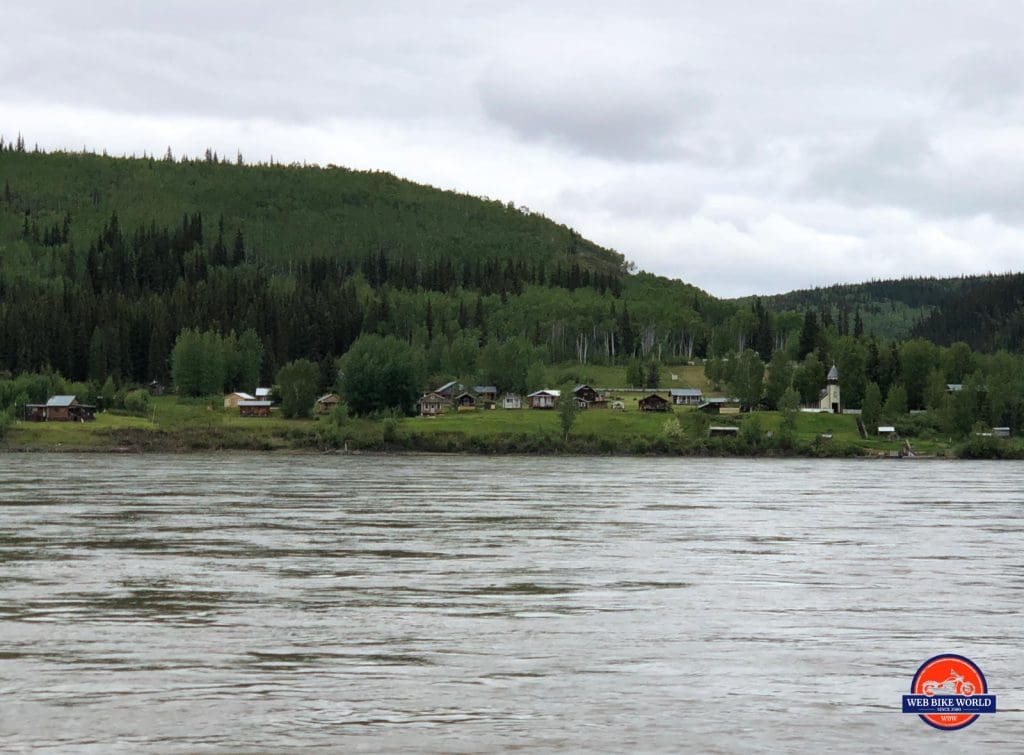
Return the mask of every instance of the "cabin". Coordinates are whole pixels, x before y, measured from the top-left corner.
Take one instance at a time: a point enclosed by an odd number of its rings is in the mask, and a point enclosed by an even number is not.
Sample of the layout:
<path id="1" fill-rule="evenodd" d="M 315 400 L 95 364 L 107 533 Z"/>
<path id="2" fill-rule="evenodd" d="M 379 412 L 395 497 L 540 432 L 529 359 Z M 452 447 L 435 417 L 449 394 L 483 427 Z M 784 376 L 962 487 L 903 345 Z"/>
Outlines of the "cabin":
<path id="1" fill-rule="evenodd" d="M 435 392 L 430 392 L 420 397 L 419 404 L 419 412 L 421 416 L 427 416 L 431 417 L 443 414 L 446 408 L 450 404 L 449 400 Z"/>
<path id="2" fill-rule="evenodd" d="M 670 396 L 671 400 L 674 405 L 690 405 L 695 406 L 700 405 L 703 401 L 703 395 L 701 389 L 691 388 L 670 389 Z"/>
<path id="3" fill-rule="evenodd" d="M 709 437 L 737 437 L 739 433 L 739 428 L 734 426 L 711 426 L 709 429 Z"/>
<path id="4" fill-rule="evenodd" d="M 318 398 L 316 402 L 316 409 L 319 414 L 329 414 L 340 402 L 340 398 L 337 394 L 329 393 Z"/>
<path id="5" fill-rule="evenodd" d="M 245 401 L 253 401 L 258 400 L 253 395 L 240 391 L 238 392 L 234 392 L 226 396 L 223 404 L 225 409 L 237 408 L 240 402 Z"/>
<path id="6" fill-rule="evenodd" d="M 147 384 L 147 389 L 150 395 L 156 397 L 163 396 L 166 390 L 166 385 L 156 379 Z"/>
<path id="7" fill-rule="evenodd" d="M 819 400 L 819 410 L 838 414 L 842 412 L 840 396 L 839 377 L 837 366 L 834 363 L 827 374 L 826 383 L 826 387 L 820 391 Z"/>
<path id="8" fill-rule="evenodd" d="M 522 409 L 522 398 L 517 393 L 505 393 L 502 399 L 502 409 Z"/>
<path id="9" fill-rule="evenodd" d="M 877 426 L 877 435 L 891 440 L 898 440 L 899 438 L 898 434 L 894 426 Z"/>
<path id="10" fill-rule="evenodd" d="M 582 409 L 597 408 L 608 408 L 608 401 L 595 389 L 585 384 L 576 386 L 573 390 L 574 400 L 578 408 Z"/>
<path id="11" fill-rule="evenodd" d="M 472 391 L 478 399 L 486 403 L 493 404 L 497 402 L 497 388 L 494 386 L 473 386 Z"/>
<path id="12" fill-rule="evenodd" d="M 561 391 L 553 389 L 542 389 L 530 394 L 527 396 L 529 408 L 534 409 L 554 409 L 561 395 Z"/>
<path id="13" fill-rule="evenodd" d="M 262 400 L 250 399 L 248 400 L 241 400 L 236 403 L 241 417 L 270 417 L 272 402 L 267 400 Z"/>
<path id="14" fill-rule="evenodd" d="M 24 408 L 25 412 L 25 419 L 31 421 L 74 421 L 81 422 L 94 420 L 96 409 L 94 405 L 81 404 L 74 395 L 54 395 L 49 398 L 45 404 L 26 404 Z"/>
<path id="15" fill-rule="evenodd" d="M 999 437 L 1006 438 L 1010 437 L 1011 431 L 1009 427 L 1002 426 L 1004 427 L 993 427 L 992 432 L 995 437 Z"/>
<path id="16" fill-rule="evenodd" d="M 708 397 L 704 402 L 697 405 L 696 409 L 708 414 L 738 414 L 744 409 L 738 399 L 720 397 Z"/>
<path id="17" fill-rule="evenodd" d="M 433 393 L 442 396 L 449 404 L 453 403 L 456 396 L 459 393 L 463 390 L 463 386 L 457 381 L 453 380 L 436 389 Z"/>
<path id="18" fill-rule="evenodd" d="M 471 392 L 464 392 L 455 397 L 455 405 L 458 412 L 469 411 L 475 411 L 477 402 L 476 398 Z"/>
<path id="19" fill-rule="evenodd" d="M 652 393 L 639 400 L 638 404 L 640 411 L 648 411 L 665 412 L 670 410 L 670 404 L 668 400 L 656 393 Z"/>
<path id="20" fill-rule="evenodd" d="M 951 383 L 946 385 L 946 391 L 948 394 L 952 394 L 960 392 L 963 388 L 962 384 Z"/>
<path id="21" fill-rule="evenodd" d="M 255 396 L 256 400 L 271 400 L 271 388 L 267 387 L 257 387 L 255 390 Z"/>

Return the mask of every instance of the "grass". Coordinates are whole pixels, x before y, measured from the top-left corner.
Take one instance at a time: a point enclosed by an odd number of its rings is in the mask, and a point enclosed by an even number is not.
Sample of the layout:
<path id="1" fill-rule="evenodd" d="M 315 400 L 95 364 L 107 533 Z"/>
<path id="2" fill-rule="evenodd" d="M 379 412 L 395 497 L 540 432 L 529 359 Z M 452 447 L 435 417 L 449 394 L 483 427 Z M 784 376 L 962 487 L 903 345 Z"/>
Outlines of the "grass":
<path id="1" fill-rule="evenodd" d="M 582 365 L 570 362 L 549 366 L 547 370 L 547 378 L 551 383 L 550 387 L 556 387 L 565 383 L 583 383 L 602 388 L 627 388 L 626 375 L 626 366 Z M 659 388 L 700 388 L 705 394 L 714 395 L 721 393 L 712 390 L 712 386 L 705 376 L 703 365 L 668 365 L 660 368 Z"/>

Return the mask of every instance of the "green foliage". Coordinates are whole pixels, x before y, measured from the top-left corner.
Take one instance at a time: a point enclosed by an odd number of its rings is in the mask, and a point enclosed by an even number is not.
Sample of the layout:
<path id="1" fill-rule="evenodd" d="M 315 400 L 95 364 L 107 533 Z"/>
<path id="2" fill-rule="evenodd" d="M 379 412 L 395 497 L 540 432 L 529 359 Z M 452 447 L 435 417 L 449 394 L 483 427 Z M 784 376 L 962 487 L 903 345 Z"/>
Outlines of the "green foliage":
<path id="1" fill-rule="evenodd" d="M 546 387 L 547 374 L 543 363 L 538 361 L 531 364 L 527 372 L 526 379 L 526 389 L 529 393 Z"/>
<path id="2" fill-rule="evenodd" d="M 579 410 L 575 402 L 572 392 L 572 386 L 566 384 L 561 390 L 561 396 L 556 407 L 560 425 L 564 438 L 568 439 L 569 435 L 576 420 Z"/>
<path id="3" fill-rule="evenodd" d="M 652 359 L 648 364 L 645 375 L 644 387 L 655 389 L 659 387 L 661 377 L 660 368 L 657 362 Z"/>
<path id="4" fill-rule="evenodd" d="M 758 354 L 751 349 L 747 349 L 737 358 L 728 387 L 732 395 L 739 400 L 742 405 L 753 408 L 757 407 L 761 401 L 763 384 L 764 366 Z"/>
<path id="5" fill-rule="evenodd" d="M 891 388 L 883 406 L 882 415 L 887 420 L 894 421 L 899 417 L 908 412 L 908 403 L 907 392 L 903 385 L 899 384 Z"/>
<path id="6" fill-rule="evenodd" d="M 640 388 L 644 387 L 645 377 L 646 377 L 641 360 L 633 357 L 627 365 L 626 376 L 627 387 L 636 388 Z"/>
<path id="7" fill-rule="evenodd" d="M 537 350 L 524 337 L 516 337 L 503 341 L 491 341 L 480 351 L 480 379 L 483 384 L 494 385 L 500 393 L 508 391 L 522 394 L 528 392 L 530 367 L 537 361 Z"/>
<path id="8" fill-rule="evenodd" d="M 150 394 L 145 390 L 138 389 L 129 392 L 124 396 L 123 405 L 125 410 L 133 414 L 140 416 L 145 416 L 149 413 L 150 407 Z"/>
<path id="9" fill-rule="evenodd" d="M 861 420 L 867 432 L 872 433 L 876 432 L 882 416 L 882 403 L 881 392 L 877 383 L 871 382 L 866 387 L 864 399 L 862 403 L 862 409 Z"/>
<path id="10" fill-rule="evenodd" d="M 779 350 L 773 353 L 768 368 L 768 375 L 764 389 L 764 400 L 768 408 L 773 409 L 779 407 L 783 394 L 791 387 L 794 369 L 785 351 Z"/>
<path id="11" fill-rule="evenodd" d="M 781 414 L 780 431 L 780 439 L 786 443 L 790 443 L 795 439 L 797 422 L 800 402 L 799 395 L 795 388 L 789 386 L 783 393 L 778 403 L 778 407 Z"/>
<path id="12" fill-rule="evenodd" d="M 903 386 L 906 390 L 908 407 L 915 409 L 925 408 L 925 389 L 929 374 L 937 365 L 937 350 L 934 344 L 921 339 L 916 339 L 904 343 L 900 350 L 900 361 Z"/>
<path id="13" fill-rule="evenodd" d="M 342 360 L 341 389 L 352 413 L 356 415 L 365 415 L 394 408 L 405 414 L 413 414 L 423 378 L 423 355 L 393 336 L 365 335 L 359 338 Z"/>
<path id="14" fill-rule="evenodd" d="M 318 365 L 308 360 L 300 359 L 284 365 L 278 372 L 275 383 L 279 389 L 281 400 L 281 413 L 286 418 L 309 417 L 316 399 L 319 387 L 320 371 Z"/>
<path id="15" fill-rule="evenodd" d="M 800 395 L 802 404 L 818 406 L 820 390 L 825 387 L 827 369 L 815 353 L 809 353 L 794 374 L 793 383 Z"/>

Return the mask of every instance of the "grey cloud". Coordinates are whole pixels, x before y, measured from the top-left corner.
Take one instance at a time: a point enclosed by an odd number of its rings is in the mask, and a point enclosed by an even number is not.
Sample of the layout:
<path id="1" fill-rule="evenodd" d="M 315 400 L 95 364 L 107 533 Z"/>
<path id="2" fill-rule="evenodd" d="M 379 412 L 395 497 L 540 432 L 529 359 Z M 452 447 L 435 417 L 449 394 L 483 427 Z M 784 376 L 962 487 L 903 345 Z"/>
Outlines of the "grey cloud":
<path id="1" fill-rule="evenodd" d="M 1024 91 L 1024 55 L 1019 48 L 1002 50 L 989 50 L 975 53 L 957 61 L 948 73 L 949 81 L 947 93 L 949 99 L 954 105 L 962 108 L 987 110 L 999 113 L 1004 112 L 1018 104 Z"/>
<path id="2" fill-rule="evenodd" d="M 601 70 L 535 71 L 494 68 L 483 77 L 478 86 L 479 98 L 486 115 L 525 140 L 535 142 L 546 141 L 567 147 L 580 154 L 627 161 L 650 161 L 684 156 L 687 150 L 685 139 L 687 132 L 709 112 L 713 101 L 709 94 L 674 82 L 670 71 L 648 76 L 634 76 Z"/>

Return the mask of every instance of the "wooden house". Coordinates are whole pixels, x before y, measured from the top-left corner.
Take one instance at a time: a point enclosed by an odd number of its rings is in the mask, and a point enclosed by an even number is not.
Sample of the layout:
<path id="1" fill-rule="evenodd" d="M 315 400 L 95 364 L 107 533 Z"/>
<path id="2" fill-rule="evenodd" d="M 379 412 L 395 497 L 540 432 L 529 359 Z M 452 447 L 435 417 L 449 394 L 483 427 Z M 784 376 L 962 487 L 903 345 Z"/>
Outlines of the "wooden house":
<path id="1" fill-rule="evenodd" d="M 251 399 L 249 400 L 241 400 L 236 403 L 241 417 L 270 417 L 272 402 L 267 400 L 261 400 Z"/>
<path id="2" fill-rule="evenodd" d="M 450 405 L 449 400 L 435 392 L 430 392 L 420 397 L 419 404 L 419 412 L 421 416 L 436 416 L 444 413 L 446 407 Z"/>
<path id="3" fill-rule="evenodd" d="M 543 389 L 527 395 L 529 409 L 554 409 L 561 395 L 561 390 L 549 389 Z"/>
<path id="4" fill-rule="evenodd" d="M 227 395 L 224 400 L 224 408 L 228 409 L 233 408 L 237 408 L 240 402 L 245 401 L 253 401 L 258 400 L 250 394 L 243 392 L 234 392 Z"/>
<path id="5" fill-rule="evenodd" d="M 580 409 L 599 408 L 608 408 L 608 403 L 606 398 L 600 394 L 597 390 L 586 384 L 576 386 L 573 390 L 573 393 L 576 404 Z"/>
<path id="6" fill-rule="evenodd" d="M 480 401 L 482 401 L 488 404 L 495 404 L 497 400 L 497 388 L 494 386 L 474 386 L 472 391 Z"/>
<path id="7" fill-rule="evenodd" d="M 272 389 L 268 387 L 257 387 L 255 390 L 255 396 L 256 400 L 271 400 L 271 395 Z"/>
<path id="8" fill-rule="evenodd" d="M 329 393 L 318 398 L 316 402 L 316 409 L 319 414 L 329 414 L 340 402 L 340 398 L 337 394 Z"/>
<path id="9" fill-rule="evenodd" d="M 651 411 L 664 412 L 670 410 L 670 404 L 668 400 L 656 393 L 652 393 L 640 399 L 638 403 L 640 411 Z"/>
<path id="10" fill-rule="evenodd" d="M 45 404 L 25 404 L 25 419 L 32 421 L 90 421 L 95 419 L 96 406 L 92 405 L 81 404 L 74 395 L 56 395 L 50 397 Z"/>
<path id="11" fill-rule="evenodd" d="M 502 409 L 522 409 L 522 399 L 520 394 L 508 392 L 502 398 Z"/>
<path id="12" fill-rule="evenodd" d="M 436 389 L 433 393 L 441 396 L 450 404 L 454 403 L 454 400 L 459 393 L 463 390 L 463 386 L 457 381 L 453 380 Z"/>
<path id="13" fill-rule="evenodd" d="M 697 410 L 710 414 L 739 414 L 743 409 L 741 403 L 736 399 L 721 397 L 709 397 L 704 400 L 704 402 L 697 405 Z"/>
<path id="14" fill-rule="evenodd" d="M 703 395 L 701 390 L 696 388 L 675 388 L 670 390 L 670 397 L 674 405 L 690 405 L 697 406 L 703 402 Z"/>
<path id="15" fill-rule="evenodd" d="M 469 392 L 463 392 L 455 397 L 455 405 L 458 412 L 469 411 L 474 411 L 476 408 L 477 401 L 475 396 Z"/>

